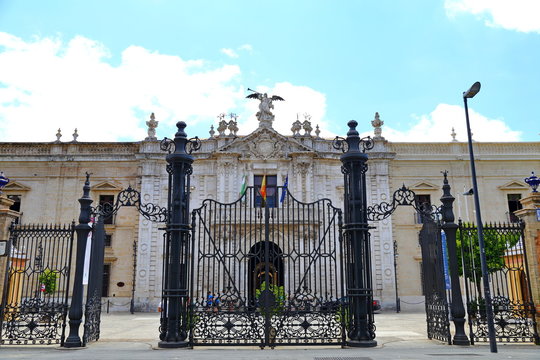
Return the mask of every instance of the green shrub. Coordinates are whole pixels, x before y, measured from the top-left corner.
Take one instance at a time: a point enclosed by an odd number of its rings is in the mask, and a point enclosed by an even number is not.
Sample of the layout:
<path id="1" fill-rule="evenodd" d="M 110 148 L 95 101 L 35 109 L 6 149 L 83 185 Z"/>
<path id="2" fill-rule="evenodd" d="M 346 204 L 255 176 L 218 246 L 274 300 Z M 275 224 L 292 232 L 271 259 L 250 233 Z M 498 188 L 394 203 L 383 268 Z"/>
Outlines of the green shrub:
<path id="1" fill-rule="evenodd" d="M 260 289 L 256 289 L 255 297 L 258 301 L 263 291 L 268 290 L 272 292 L 275 298 L 275 305 L 271 309 L 267 309 L 263 307 L 260 307 L 260 310 L 263 315 L 266 315 L 268 310 L 270 316 L 281 313 L 284 309 L 286 297 L 285 291 L 283 286 L 271 285 L 267 285 L 266 281 L 261 284 Z"/>
<path id="2" fill-rule="evenodd" d="M 41 273 L 38 279 L 40 283 L 40 285 L 44 285 L 45 286 L 44 293 L 47 294 L 51 294 L 55 292 L 57 288 L 57 283 L 58 274 L 55 272 L 48 269 L 47 269 L 42 273 Z"/>

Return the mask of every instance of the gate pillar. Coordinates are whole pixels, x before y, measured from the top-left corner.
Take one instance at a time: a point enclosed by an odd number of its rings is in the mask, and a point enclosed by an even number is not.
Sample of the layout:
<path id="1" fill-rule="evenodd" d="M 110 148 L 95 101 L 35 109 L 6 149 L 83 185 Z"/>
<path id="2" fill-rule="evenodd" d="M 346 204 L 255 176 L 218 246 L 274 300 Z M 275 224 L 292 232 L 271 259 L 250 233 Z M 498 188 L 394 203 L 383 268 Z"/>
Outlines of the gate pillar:
<path id="1" fill-rule="evenodd" d="M 162 323 L 159 347 L 164 348 L 175 348 L 186 347 L 190 344 L 187 340 L 188 324 L 188 272 L 190 222 L 189 211 L 189 179 L 192 169 L 193 157 L 185 151 L 189 141 L 185 132 L 186 123 L 181 121 L 176 124 L 178 129 L 174 139 L 174 151 L 167 155 L 169 178 L 169 214 L 166 229 L 166 238 L 164 262 L 164 278 L 162 311 Z"/>
<path id="2" fill-rule="evenodd" d="M 15 202 L 4 196 L 0 191 L 0 240 L 9 240 L 9 226 L 15 219 L 19 217 L 19 213 L 10 209 L 10 207 Z M 6 263 L 11 254 L 9 252 L 11 247 L 10 244 L 6 244 L 6 256 L 0 256 L 0 297 L 3 293 L 4 283 L 4 279 L 6 276 Z"/>
<path id="3" fill-rule="evenodd" d="M 367 205 L 366 176 L 368 155 L 364 152 L 374 147 L 371 138 L 360 138 L 356 127 L 358 123 L 352 119 L 348 123 L 349 129 L 346 139 L 335 139 L 335 146 L 342 149 L 345 153 L 339 158 L 343 164 L 342 169 L 344 176 L 344 241 L 346 290 L 349 312 L 348 319 L 345 323 L 348 337 L 346 344 L 352 347 L 371 347 L 376 346 L 372 301 L 373 297 L 370 242 L 370 238 L 367 214 Z"/>
<path id="4" fill-rule="evenodd" d="M 83 301 L 83 281 L 84 263 L 87 240 L 88 235 L 92 228 L 89 224 L 91 215 L 91 204 L 93 201 L 90 197 L 90 187 L 89 178 L 90 174 L 86 172 L 86 180 L 83 189 L 83 196 L 79 199 L 80 207 L 79 224 L 75 226 L 77 237 L 76 267 L 73 287 L 72 298 L 69 313 L 69 335 L 64 343 L 64 347 L 70 348 L 84 346 L 79 333 L 79 328 L 82 322 L 83 310 L 82 299 Z"/>
<path id="5" fill-rule="evenodd" d="M 524 239 L 525 263 L 528 268 L 530 281 L 530 286 L 531 302 L 536 304 L 536 308 L 531 309 L 534 315 L 540 313 L 540 219 L 539 215 L 540 203 L 540 193 L 533 191 L 526 197 L 520 200 L 523 208 L 514 213 L 525 223 Z M 540 320 L 536 324 L 536 343 L 540 344 L 540 339 L 537 334 L 540 334 Z"/>
<path id="6" fill-rule="evenodd" d="M 455 328 L 455 332 L 453 340 L 453 345 L 471 345 L 464 329 L 465 321 L 465 309 L 463 303 L 458 270 L 456 243 L 456 235 L 458 226 L 455 222 L 455 217 L 453 211 L 453 203 L 455 199 L 451 194 L 446 171 L 444 171 L 443 191 L 443 195 L 440 199 L 442 203 L 442 219 L 443 223 L 441 227 L 445 231 L 448 251 L 452 301 L 451 306 L 451 313 Z"/>

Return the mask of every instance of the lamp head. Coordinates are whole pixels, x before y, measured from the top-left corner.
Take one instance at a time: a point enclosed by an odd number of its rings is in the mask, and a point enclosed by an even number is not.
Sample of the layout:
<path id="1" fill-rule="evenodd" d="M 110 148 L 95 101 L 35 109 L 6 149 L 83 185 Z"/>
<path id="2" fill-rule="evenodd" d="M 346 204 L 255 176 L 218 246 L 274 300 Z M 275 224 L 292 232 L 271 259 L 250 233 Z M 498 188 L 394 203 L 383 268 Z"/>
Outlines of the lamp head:
<path id="1" fill-rule="evenodd" d="M 480 90 L 481 86 L 480 82 L 475 82 L 467 91 L 463 93 L 463 97 L 466 98 L 473 98 Z"/>

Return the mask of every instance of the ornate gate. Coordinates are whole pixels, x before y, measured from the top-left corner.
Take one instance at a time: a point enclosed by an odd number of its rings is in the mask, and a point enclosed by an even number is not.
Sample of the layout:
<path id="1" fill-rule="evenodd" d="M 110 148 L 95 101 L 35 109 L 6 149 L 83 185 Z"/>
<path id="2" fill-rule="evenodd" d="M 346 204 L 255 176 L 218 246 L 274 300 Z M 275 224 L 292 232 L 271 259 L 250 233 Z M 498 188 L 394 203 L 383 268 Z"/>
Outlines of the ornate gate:
<path id="1" fill-rule="evenodd" d="M 204 201 L 201 207 L 192 211 L 192 254 L 190 303 L 187 322 L 190 329 L 190 341 L 192 345 L 257 345 L 262 348 L 266 346 L 308 344 L 342 344 L 345 339 L 344 325 L 346 312 L 343 288 L 343 271 L 341 257 L 341 210 L 334 207 L 327 198 L 311 203 L 300 202 L 287 192 L 284 202 L 278 204 L 277 195 L 261 207 L 261 196 L 256 188 L 248 187 L 246 192 L 237 202 L 226 204 L 208 199 Z"/>
<path id="2" fill-rule="evenodd" d="M 10 241 L 11 247 L 8 251 L 8 259 L 0 312 L 0 344 L 63 344 L 65 336 L 66 318 L 68 307 L 72 247 L 74 235 L 74 224 L 69 225 L 12 225 L 10 229 Z"/>
<path id="3" fill-rule="evenodd" d="M 445 278 L 445 269 L 444 264 L 446 255 L 445 253 L 446 245 L 443 245 L 443 238 L 441 234 L 441 228 L 438 223 L 428 216 L 422 216 L 423 222 L 423 226 L 419 234 L 422 257 L 422 280 L 423 290 L 425 297 L 425 304 L 427 323 L 427 333 L 429 339 L 435 339 L 448 342 L 451 345 L 451 339 L 449 317 L 449 311 L 447 295 L 447 287 L 450 288 L 449 278 Z"/>
<path id="4" fill-rule="evenodd" d="M 520 223 L 500 224 L 487 224 L 483 226 L 486 249 L 486 259 L 490 282 L 495 328 L 495 335 L 498 342 L 531 342 L 540 343 L 540 339 L 536 329 L 536 316 L 535 305 L 532 299 L 525 244 L 523 240 L 523 230 L 524 224 Z M 486 308 L 482 286 L 482 275 L 479 258 L 479 250 L 476 225 L 460 223 L 459 231 L 460 257 L 460 275 L 464 277 L 467 300 L 467 310 L 471 342 L 488 342 L 488 336 Z"/>

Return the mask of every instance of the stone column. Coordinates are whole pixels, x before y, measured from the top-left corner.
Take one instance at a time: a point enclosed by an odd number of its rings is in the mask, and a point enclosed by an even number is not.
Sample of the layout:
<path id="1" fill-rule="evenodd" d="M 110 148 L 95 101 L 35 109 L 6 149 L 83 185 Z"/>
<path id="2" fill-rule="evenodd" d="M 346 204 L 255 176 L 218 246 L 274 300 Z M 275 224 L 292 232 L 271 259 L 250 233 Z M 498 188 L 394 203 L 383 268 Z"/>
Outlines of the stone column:
<path id="1" fill-rule="evenodd" d="M 17 212 L 9 209 L 14 202 L 6 197 L 6 196 L 0 193 L 0 240 L 9 240 L 9 226 L 20 214 Z M 0 256 L 0 294 L 3 294 L 4 281 L 6 268 L 6 263 L 8 259 L 9 253 L 5 256 Z M 8 251 L 10 247 L 9 244 L 7 247 Z"/>
<path id="2" fill-rule="evenodd" d="M 526 259 L 528 264 L 531 287 L 532 297 L 536 307 L 536 313 L 540 313 L 540 222 L 537 218 L 537 209 L 540 209 L 540 193 L 534 192 L 520 201 L 523 207 L 522 209 L 515 212 L 515 214 L 525 223 L 524 240 L 523 238 L 526 254 Z M 537 321 L 537 330 L 540 334 L 540 322 Z"/>

